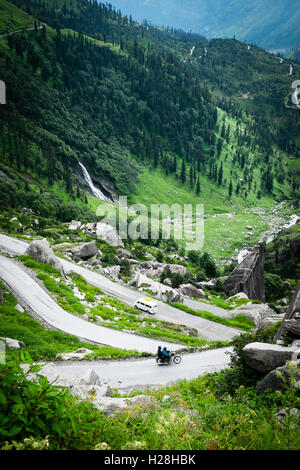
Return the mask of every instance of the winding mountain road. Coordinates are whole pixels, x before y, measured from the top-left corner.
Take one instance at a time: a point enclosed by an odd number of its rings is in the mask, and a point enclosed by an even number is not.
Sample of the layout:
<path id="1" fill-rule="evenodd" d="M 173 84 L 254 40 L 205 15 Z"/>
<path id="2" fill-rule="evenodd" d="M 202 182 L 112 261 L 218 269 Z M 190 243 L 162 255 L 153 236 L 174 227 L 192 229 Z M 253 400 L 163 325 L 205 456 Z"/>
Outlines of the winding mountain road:
<path id="1" fill-rule="evenodd" d="M 161 342 L 147 338 L 100 326 L 84 320 L 62 309 L 42 287 L 24 271 L 19 263 L 3 256 L 0 256 L 0 277 L 11 290 L 20 303 L 28 310 L 38 317 L 41 322 L 46 324 L 51 327 L 97 344 L 110 346 L 126 350 L 135 350 L 141 352 L 156 353 L 158 346 Z M 165 345 L 172 349 L 182 349 L 183 345 L 169 343 Z"/>
<path id="2" fill-rule="evenodd" d="M 184 312 L 168 305 L 161 301 L 157 301 L 158 307 L 158 311 L 155 317 L 160 320 L 185 325 L 192 328 L 196 328 L 200 337 L 210 341 L 218 340 L 223 341 L 228 341 L 234 337 L 242 333 L 242 331 L 237 329 L 228 327 Z M 135 301 L 141 296 L 140 292 L 134 290 L 114 282 L 102 275 L 60 258 L 66 273 L 75 272 L 83 276 L 90 285 L 98 287 L 108 294 L 113 296 L 130 305 L 134 305 Z M 0 234 L 0 248 L 11 253 L 23 255 L 28 245 L 25 241 Z M 16 264 L 11 264 L 5 269 L 1 269 L 0 277 L 7 283 L 11 283 L 14 278 L 14 272 L 18 265 Z M 215 314 L 218 307 L 210 306 L 200 302 L 189 300 L 186 302 L 193 308 L 209 311 L 209 307 L 213 307 Z M 25 289 L 23 285 L 21 272 L 18 271 L 19 279 L 19 299 L 21 302 L 22 293 Z M 5 258 L 1 257 L 0 264 L 4 263 Z M 25 277 L 25 271 L 18 267 L 23 272 Z"/>
<path id="3" fill-rule="evenodd" d="M 183 359 L 180 365 L 176 365 L 162 366 L 158 367 L 154 359 L 144 359 L 124 361 L 102 361 L 92 362 L 84 361 L 68 363 L 47 363 L 45 369 L 40 372 L 48 377 L 51 381 L 58 377 L 60 379 L 70 383 L 74 378 L 88 380 L 90 374 L 92 370 L 98 375 L 102 383 L 105 381 L 113 388 L 117 388 L 121 391 L 127 391 L 133 389 L 144 390 L 142 389 L 168 385 L 182 379 L 189 380 L 200 376 L 206 373 L 211 373 L 218 372 L 227 368 L 230 366 L 230 358 L 228 353 L 232 352 L 232 348 L 220 348 L 201 352 L 183 355 Z"/>

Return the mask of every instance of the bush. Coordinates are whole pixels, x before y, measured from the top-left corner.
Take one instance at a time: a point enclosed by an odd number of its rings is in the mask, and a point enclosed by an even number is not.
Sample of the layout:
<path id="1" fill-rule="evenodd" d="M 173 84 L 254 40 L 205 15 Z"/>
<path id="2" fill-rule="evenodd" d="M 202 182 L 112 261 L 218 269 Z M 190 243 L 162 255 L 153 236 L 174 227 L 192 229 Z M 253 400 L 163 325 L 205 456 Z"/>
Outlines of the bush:
<path id="1" fill-rule="evenodd" d="M 262 329 L 255 330 L 254 332 L 245 333 L 239 336 L 234 337 L 232 341 L 233 351 L 230 355 L 231 357 L 231 365 L 238 368 L 235 373 L 235 377 L 239 377 L 240 381 L 237 385 L 255 385 L 262 376 L 258 372 L 248 366 L 244 358 L 243 352 L 243 348 L 248 344 L 254 342 L 273 343 L 274 338 L 277 332 L 280 322 L 271 327 Z M 228 376 L 228 382 L 230 382 L 230 376 Z M 241 375 L 238 371 L 242 372 Z M 230 387 L 230 383 L 228 386 Z"/>
<path id="2" fill-rule="evenodd" d="M 269 302 L 279 299 L 283 297 L 284 297 L 286 289 L 284 283 L 284 281 L 278 275 L 269 273 L 265 273 L 265 289 L 266 301 Z"/>
<path id="3" fill-rule="evenodd" d="M 15 440 L 23 440 L 30 437 L 38 439 L 48 436 L 54 445 L 64 446 L 68 444 L 75 429 L 71 412 L 70 412 L 75 400 L 67 391 L 62 388 L 53 387 L 46 378 L 38 374 L 40 366 L 31 366 L 26 374 L 20 366 L 14 363 L 8 363 L 0 366 L 0 439 L 2 446 L 6 441 Z M 28 380 L 28 373 L 36 373 L 39 381 L 35 382 Z"/>

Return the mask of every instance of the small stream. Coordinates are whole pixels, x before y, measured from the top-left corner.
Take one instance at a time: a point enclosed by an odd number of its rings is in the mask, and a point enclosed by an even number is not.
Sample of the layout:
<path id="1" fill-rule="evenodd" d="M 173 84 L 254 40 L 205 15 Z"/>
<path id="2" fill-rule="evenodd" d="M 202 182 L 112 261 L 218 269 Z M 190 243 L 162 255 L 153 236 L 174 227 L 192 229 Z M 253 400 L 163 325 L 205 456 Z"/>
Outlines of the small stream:
<path id="1" fill-rule="evenodd" d="M 273 241 L 279 234 L 282 230 L 289 228 L 297 224 L 298 220 L 300 220 L 300 217 L 295 214 L 289 217 L 291 219 L 279 228 L 275 229 L 272 233 L 266 232 L 260 237 L 259 242 L 260 243 L 264 241 L 265 241 L 267 245 L 269 243 Z M 243 247 L 242 250 L 239 251 L 237 255 L 237 260 L 239 264 L 241 263 L 252 250 L 252 248 Z"/>

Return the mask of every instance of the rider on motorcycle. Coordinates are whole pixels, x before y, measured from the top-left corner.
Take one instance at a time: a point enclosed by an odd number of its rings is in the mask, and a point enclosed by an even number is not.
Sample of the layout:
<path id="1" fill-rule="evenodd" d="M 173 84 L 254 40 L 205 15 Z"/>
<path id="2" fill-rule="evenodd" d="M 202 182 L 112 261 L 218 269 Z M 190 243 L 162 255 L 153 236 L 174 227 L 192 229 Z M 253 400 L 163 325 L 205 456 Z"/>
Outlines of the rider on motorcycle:
<path id="1" fill-rule="evenodd" d="M 157 353 L 157 357 L 160 359 L 163 359 L 162 350 L 161 346 L 159 346 L 158 349 Z"/>
<path id="2" fill-rule="evenodd" d="M 169 352 L 165 346 L 162 351 L 162 357 L 163 361 L 170 361 L 171 357 L 170 353 Z"/>

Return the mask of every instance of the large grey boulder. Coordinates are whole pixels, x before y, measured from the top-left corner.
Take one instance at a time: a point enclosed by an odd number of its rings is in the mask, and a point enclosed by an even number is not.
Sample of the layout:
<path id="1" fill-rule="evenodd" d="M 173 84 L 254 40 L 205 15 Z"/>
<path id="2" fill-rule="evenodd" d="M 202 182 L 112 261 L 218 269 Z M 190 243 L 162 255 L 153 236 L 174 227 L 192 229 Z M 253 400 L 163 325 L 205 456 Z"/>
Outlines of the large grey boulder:
<path id="1" fill-rule="evenodd" d="M 137 272 L 133 281 L 137 288 L 141 290 L 149 290 L 155 295 L 159 298 L 166 300 L 170 302 L 181 302 L 182 298 L 180 293 L 175 289 L 171 287 L 165 285 L 151 279 L 144 275 L 139 272 Z"/>
<path id="2" fill-rule="evenodd" d="M 35 261 L 48 264 L 64 273 L 62 264 L 59 259 L 55 256 L 49 243 L 45 238 L 41 240 L 35 240 L 26 248 L 25 254 L 34 257 Z"/>
<path id="3" fill-rule="evenodd" d="M 102 240 L 112 246 L 119 246 L 123 248 L 124 248 L 124 244 L 121 238 L 115 229 L 111 226 L 107 224 L 103 223 L 97 223 L 96 226 L 96 232 L 97 238 Z"/>
<path id="4" fill-rule="evenodd" d="M 117 265 L 115 266 L 110 266 L 101 269 L 101 273 L 109 276 L 113 278 L 114 279 L 118 279 L 120 274 L 121 266 Z"/>
<path id="5" fill-rule="evenodd" d="M 165 264 L 164 263 L 160 263 L 155 260 L 152 260 L 148 261 L 139 263 L 138 270 L 143 274 L 150 278 L 159 277 L 160 277 L 163 272 L 165 268 Z"/>
<path id="6" fill-rule="evenodd" d="M 117 250 L 117 256 L 121 259 L 132 259 L 133 256 L 132 253 L 124 249 L 121 248 Z"/>
<path id="7" fill-rule="evenodd" d="M 93 351 L 86 348 L 80 348 L 76 350 L 76 351 L 68 353 L 59 353 L 56 355 L 56 359 L 60 359 L 65 361 L 80 360 L 86 357 L 87 355 L 92 353 Z"/>
<path id="8" fill-rule="evenodd" d="M 0 340 L 5 342 L 7 348 L 10 349 L 15 349 L 17 350 L 23 348 L 21 347 L 25 347 L 25 343 L 21 341 L 12 338 L 6 337 L 0 337 Z"/>
<path id="9" fill-rule="evenodd" d="M 198 286 L 202 288 L 205 288 L 209 290 L 214 290 L 217 285 L 218 281 L 223 281 L 225 282 L 228 278 L 230 276 L 224 276 L 222 277 L 210 279 L 209 281 L 202 281 L 198 283 Z"/>
<path id="10" fill-rule="evenodd" d="M 262 393 L 269 389 L 274 390 L 279 390 L 284 391 L 290 385 L 291 379 L 291 369 L 289 365 L 284 365 L 273 370 L 266 375 L 262 381 L 257 384 L 256 389 L 259 393 Z M 295 386 L 296 388 L 300 387 L 300 360 L 296 360 L 298 361 L 293 361 L 292 368 L 293 373 L 295 380 Z"/>
<path id="11" fill-rule="evenodd" d="M 258 371 L 263 373 L 267 373 L 277 368 L 285 365 L 288 360 L 292 360 L 297 348 L 293 347 L 286 347 L 275 344 L 263 343 L 257 342 L 246 344 L 246 346 L 243 349 L 243 356 L 247 364 L 252 368 Z"/>
<path id="12" fill-rule="evenodd" d="M 295 316 L 295 317 L 284 321 L 284 330 L 286 333 L 298 338 L 300 338 L 300 315 L 299 316 Z"/>
<path id="13" fill-rule="evenodd" d="M 289 332 L 298 338 L 300 338 L 299 318 L 300 316 L 300 280 L 298 285 L 290 304 L 287 310 L 283 321 L 276 335 L 275 340 L 279 340 L 284 333 Z M 295 320 L 297 321 L 290 321 Z"/>
<path id="14" fill-rule="evenodd" d="M 169 269 L 170 270 L 172 274 L 177 273 L 183 275 L 187 274 L 187 268 L 185 266 L 178 264 L 166 264 L 165 267 L 165 269 Z"/>
<path id="15" fill-rule="evenodd" d="M 267 304 L 256 304 L 248 303 L 228 312 L 228 318 L 233 318 L 238 315 L 242 314 L 254 322 L 257 326 L 261 326 L 265 322 L 268 317 L 273 319 L 277 317 L 276 312 L 270 308 Z M 278 321 L 283 318 L 278 315 Z"/>
<path id="16" fill-rule="evenodd" d="M 181 284 L 178 289 L 181 294 L 187 296 L 191 298 L 195 298 L 206 299 L 205 292 L 204 294 L 203 290 L 199 289 L 191 284 Z"/>
<path id="17" fill-rule="evenodd" d="M 234 270 L 225 282 L 225 291 L 228 296 L 233 296 L 240 292 L 245 292 L 250 299 L 256 299 L 264 302 L 265 300 L 264 278 L 263 257 L 263 245 L 261 244 L 254 248 L 246 257 Z"/>
<path id="18" fill-rule="evenodd" d="M 78 230 L 80 229 L 82 224 L 80 223 L 82 222 L 78 221 L 72 220 L 70 224 L 69 225 L 69 230 Z"/>
<path id="19" fill-rule="evenodd" d="M 84 260 L 86 260 L 98 254 L 98 249 L 96 244 L 96 240 L 91 242 L 85 243 L 76 247 L 71 250 L 73 255 L 74 256 L 78 257 Z"/>
<path id="20" fill-rule="evenodd" d="M 177 273 L 183 275 L 187 274 L 187 268 L 183 265 L 160 263 L 155 260 L 150 260 L 152 261 L 148 261 L 140 263 L 139 267 L 139 271 L 143 274 L 151 278 L 156 277 L 160 277 L 162 273 L 168 269 L 169 269 L 172 274 Z"/>

